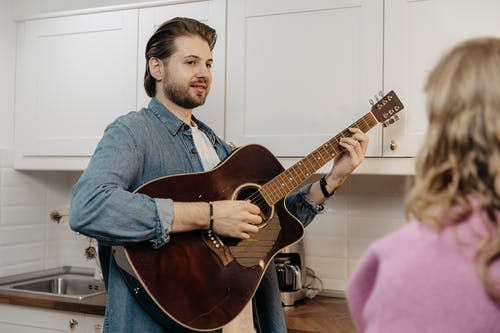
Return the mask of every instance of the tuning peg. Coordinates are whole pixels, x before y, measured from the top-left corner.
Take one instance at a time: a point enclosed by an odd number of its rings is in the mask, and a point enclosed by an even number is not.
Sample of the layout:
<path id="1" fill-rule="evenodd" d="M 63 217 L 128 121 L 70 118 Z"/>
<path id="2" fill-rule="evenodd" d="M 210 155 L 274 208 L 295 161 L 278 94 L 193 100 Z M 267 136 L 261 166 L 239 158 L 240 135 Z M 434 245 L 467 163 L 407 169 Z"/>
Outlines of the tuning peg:
<path id="1" fill-rule="evenodd" d="M 395 121 L 398 121 L 400 118 L 401 117 L 397 114 L 393 117 Z"/>
<path id="2" fill-rule="evenodd" d="M 373 105 L 375 104 L 373 100 L 371 98 L 369 101 L 370 105 L 374 106 Z"/>
<path id="3" fill-rule="evenodd" d="M 383 91 L 381 90 L 380 89 L 379 93 L 378 93 L 380 97 L 383 97 L 384 95 Z"/>
<path id="4" fill-rule="evenodd" d="M 374 97 L 376 101 L 379 101 L 380 97 L 379 96 L 375 94 Z"/>

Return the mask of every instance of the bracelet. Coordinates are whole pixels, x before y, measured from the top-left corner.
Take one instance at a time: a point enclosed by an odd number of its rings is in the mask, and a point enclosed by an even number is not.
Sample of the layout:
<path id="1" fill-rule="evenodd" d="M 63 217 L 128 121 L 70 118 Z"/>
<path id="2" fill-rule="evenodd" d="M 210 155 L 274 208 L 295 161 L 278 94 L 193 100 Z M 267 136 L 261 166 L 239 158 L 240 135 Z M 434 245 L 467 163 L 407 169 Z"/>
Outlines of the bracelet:
<path id="1" fill-rule="evenodd" d="M 333 192 L 329 193 L 326 188 L 327 183 L 325 177 L 324 175 L 320 180 L 320 188 L 322 192 L 326 199 L 332 196 L 335 192 L 335 189 Z"/>
<path id="2" fill-rule="evenodd" d="M 209 231 L 212 231 L 213 229 L 213 206 L 212 202 L 208 202 L 209 206 Z"/>

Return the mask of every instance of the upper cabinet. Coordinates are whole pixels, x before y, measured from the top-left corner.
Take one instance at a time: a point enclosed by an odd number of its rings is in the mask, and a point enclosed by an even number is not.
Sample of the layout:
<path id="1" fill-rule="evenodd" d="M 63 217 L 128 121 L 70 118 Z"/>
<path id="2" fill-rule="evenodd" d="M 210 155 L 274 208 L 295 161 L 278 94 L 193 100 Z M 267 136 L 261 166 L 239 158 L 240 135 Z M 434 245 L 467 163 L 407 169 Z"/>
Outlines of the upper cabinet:
<path id="1" fill-rule="evenodd" d="M 193 17 L 217 29 L 218 39 L 214 50 L 213 85 L 206 104 L 195 111 L 195 116 L 206 122 L 222 137 L 239 145 L 257 143 L 267 147 L 285 163 L 309 153 L 367 113 L 371 107 L 368 101 L 381 91 L 394 90 L 405 105 L 398 122 L 386 128 L 377 125 L 370 133 L 369 157 L 414 157 L 420 146 L 427 126 L 423 88 L 427 75 L 442 54 L 457 42 L 476 36 L 500 36 L 500 2 L 493 0 L 271 0 L 166 0 L 105 9 L 102 13 L 98 9 L 36 18 L 19 23 L 16 90 L 15 167 L 22 169 L 84 169 L 106 125 L 119 116 L 147 105 L 149 100 L 143 89 L 145 44 L 160 23 L 177 16 Z M 412 173 L 412 159 L 371 158 L 358 169 L 365 173 Z"/>
<path id="2" fill-rule="evenodd" d="M 90 13 L 64 13 L 58 16 L 34 19 L 19 23 L 16 95 L 15 168 L 21 169 L 84 170 L 106 126 L 119 116 L 147 105 L 149 100 L 144 91 L 143 84 L 145 65 L 144 51 L 147 41 L 159 24 L 174 17 L 183 16 L 196 18 L 216 28 L 218 39 L 214 52 L 214 82 L 213 89 L 204 107 L 197 111 L 196 116 L 209 123 L 220 136 L 224 136 L 225 36 L 225 0 L 207 0 L 182 3 L 176 1 L 165 6 L 141 8 Z"/>
<path id="3" fill-rule="evenodd" d="M 15 168 L 66 169 L 83 169 L 101 136 L 106 125 L 119 115 L 135 109 L 136 101 L 137 33 L 137 10 L 122 11 L 88 14 L 26 21 L 18 26 L 18 52 L 16 90 L 15 131 Z"/>
<path id="4" fill-rule="evenodd" d="M 241 145 L 251 143 L 263 144 L 279 157 L 290 157 L 306 155 L 369 111 L 369 100 L 382 89 L 383 23 L 383 0 L 354 1 L 326 0 L 295 1 L 285 0 L 230 0 L 228 4 L 227 45 L 227 132 L 226 139 Z M 368 156 L 382 156 L 382 131 L 380 126 L 370 131 L 371 140 Z"/>
<path id="5" fill-rule="evenodd" d="M 442 54 L 457 43 L 468 38 L 480 36 L 500 36 L 500 2 L 495 0 L 474 1 L 470 0 L 415 0 L 411 1 L 403 0 L 385 0 L 384 77 L 384 88 L 396 90 L 406 106 L 398 122 L 384 130 L 384 156 L 415 156 L 423 140 L 427 124 L 425 112 L 425 104 L 424 87 L 427 76 Z"/>

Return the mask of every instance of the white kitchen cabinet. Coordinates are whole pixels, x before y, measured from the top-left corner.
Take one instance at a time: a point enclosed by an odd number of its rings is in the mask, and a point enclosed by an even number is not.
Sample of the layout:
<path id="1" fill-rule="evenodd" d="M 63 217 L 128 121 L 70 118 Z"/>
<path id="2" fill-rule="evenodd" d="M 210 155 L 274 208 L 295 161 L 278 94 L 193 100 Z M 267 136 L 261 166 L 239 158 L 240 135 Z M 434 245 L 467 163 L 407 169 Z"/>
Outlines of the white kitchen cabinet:
<path id="1" fill-rule="evenodd" d="M 479 36 L 500 36 L 500 2 L 495 0 L 484 0 L 480 1 L 468 0 L 385 0 L 384 81 L 384 88 L 396 90 L 406 106 L 405 110 L 401 113 L 401 120 L 384 130 L 384 156 L 414 156 L 423 141 L 427 124 L 425 109 L 424 85 L 428 74 L 443 53 L 458 42 L 468 38 Z M 397 145 L 395 150 L 390 149 L 391 140 Z"/>
<path id="2" fill-rule="evenodd" d="M 18 45 L 15 120 L 15 167 L 22 169 L 83 169 L 101 136 L 106 125 L 118 116 L 135 109 L 136 104 L 137 32 L 137 9 L 28 20 L 18 25 Z"/>
<path id="3" fill-rule="evenodd" d="M 57 332 L 80 333 L 100 333 L 102 330 L 103 320 L 103 316 L 46 309 L 4 304 L 0 304 L 0 332 L 33 333 L 52 333 Z"/>
<path id="4" fill-rule="evenodd" d="M 224 136 L 225 114 L 224 96 L 225 80 L 225 0 L 208 0 L 204 1 L 165 1 L 165 6 L 150 6 L 141 9 L 140 4 L 131 9 L 104 11 L 55 13 L 53 17 L 28 20 L 19 24 L 19 41 L 16 94 L 16 118 L 15 169 L 84 170 L 106 126 L 119 116 L 146 106 L 149 100 L 144 91 L 143 80 L 145 65 L 144 52 L 147 41 L 159 24 L 176 16 L 193 17 L 214 27 L 218 33 L 218 40 L 214 52 L 214 85 L 205 105 L 196 111 L 196 116 L 210 124 L 219 136 Z"/>
<path id="5" fill-rule="evenodd" d="M 150 99 L 145 92 L 143 83 L 145 68 L 145 48 L 148 40 L 161 23 L 169 19 L 176 17 L 190 17 L 209 25 L 217 31 L 217 41 L 213 53 L 214 62 L 212 69 L 213 81 L 211 90 L 204 105 L 195 109 L 194 115 L 201 120 L 207 123 L 219 136 L 224 137 L 225 111 L 224 99 L 225 77 L 225 52 L 226 44 L 225 29 L 226 11 L 225 0 L 209 0 L 189 3 L 175 4 L 161 7 L 141 8 L 139 12 L 138 64 L 137 94 L 138 98 L 137 105 L 137 110 L 147 105 Z"/>
<path id="6" fill-rule="evenodd" d="M 258 143 L 268 148 L 279 157 L 304 156 L 368 112 L 370 108 L 368 100 L 382 89 L 383 23 L 383 0 L 316 0 L 306 1 L 274 0 L 230 0 L 228 4 L 227 38 L 227 114 L 227 139 L 239 144 Z M 382 129 L 379 125 L 370 132 L 371 141 L 368 156 L 382 156 Z"/>

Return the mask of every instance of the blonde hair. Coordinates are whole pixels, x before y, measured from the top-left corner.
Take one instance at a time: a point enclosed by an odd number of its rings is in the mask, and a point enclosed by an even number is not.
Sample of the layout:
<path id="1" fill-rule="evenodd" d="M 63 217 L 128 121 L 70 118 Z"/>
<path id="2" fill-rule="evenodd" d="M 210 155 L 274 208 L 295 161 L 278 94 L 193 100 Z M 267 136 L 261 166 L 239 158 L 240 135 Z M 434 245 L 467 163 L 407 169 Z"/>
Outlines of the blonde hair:
<path id="1" fill-rule="evenodd" d="M 500 38 L 479 38 L 463 42 L 444 55 L 429 75 L 425 88 L 427 99 L 426 110 L 429 124 L 425 141 L 417 156 L 416 173 L 406 199 L 406 211 L 407 219 L 411 214 L 424 223 L 433 227 L 439 229 L 446 214 L 456 224 L 471 214 L 472 209 L 468 197 L 472 195 L 477 198 L 484 215 L 485 224 L 497 235 L 483 241 L 478 250 L 476 258 L 477 270 L 489 295 L 500 300 L 500 291 L 495 289 L 488 275 L 488 268 L 493 261 L 500 258 L 500 228 L 498 219 L 500 204 Z M 452 204 L 454 209 L 450 211 Z"/>

